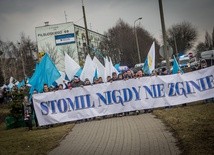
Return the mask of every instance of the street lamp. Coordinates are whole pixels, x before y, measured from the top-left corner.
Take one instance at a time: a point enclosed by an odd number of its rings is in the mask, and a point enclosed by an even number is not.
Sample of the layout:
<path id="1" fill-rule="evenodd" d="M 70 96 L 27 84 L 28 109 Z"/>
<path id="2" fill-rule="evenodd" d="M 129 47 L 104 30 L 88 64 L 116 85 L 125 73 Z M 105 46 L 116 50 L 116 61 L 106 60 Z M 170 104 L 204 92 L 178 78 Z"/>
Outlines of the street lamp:
<path id="1" fill-rule="evenodd" d="M 141 63 L 141 59 L 140 54 L 139 47 L 137 34 L 135 26 L 136 21 L 141 20 L 143 18 L 141 17 L 140 17 L 134 21 L 134 32 L 136 40 L 137 49 L 139 61 L 139 63 Z"/>

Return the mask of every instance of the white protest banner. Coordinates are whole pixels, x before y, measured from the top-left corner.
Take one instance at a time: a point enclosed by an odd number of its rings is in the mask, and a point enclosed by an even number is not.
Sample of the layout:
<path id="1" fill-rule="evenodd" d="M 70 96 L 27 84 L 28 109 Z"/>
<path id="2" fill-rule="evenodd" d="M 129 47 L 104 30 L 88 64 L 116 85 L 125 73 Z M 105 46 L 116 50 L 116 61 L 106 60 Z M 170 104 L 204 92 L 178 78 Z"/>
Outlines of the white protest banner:
<path id="1" fill-rule="evenodd" d="M 106 115 L 130 111 L 177 105 L 210 98 L 214 98 L 214 66 L 208 68 L 183 74 L 175 74 L 171 75 L 146 77 L 134 79 L 117 81 L 110 83 L 106 83 L 76 88 L 45 93 L 37 94 L 33 95 L 34 106 L 38 120 L 39 125 L 45 125 L 65 122 Z"/>

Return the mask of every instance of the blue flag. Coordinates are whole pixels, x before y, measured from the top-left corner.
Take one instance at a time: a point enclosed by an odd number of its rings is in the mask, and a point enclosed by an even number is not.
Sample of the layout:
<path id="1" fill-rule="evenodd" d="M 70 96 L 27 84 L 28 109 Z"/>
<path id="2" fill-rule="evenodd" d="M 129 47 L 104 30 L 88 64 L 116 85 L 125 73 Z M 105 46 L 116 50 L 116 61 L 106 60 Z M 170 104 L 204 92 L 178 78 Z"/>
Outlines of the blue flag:
<path id="1" fill-rule="evenodd" d="M 65 76 L 65 80 L 70 81 L 66 73 Z"/>
<path id="2" fill-rule="evenodd" d="M 48 54 L 45 54 L 39 64 L 36 65 L 36 69 L 33 75 L 29 81 L 29 84 L 32 86 L 30 92 L 31 94 L 34 89 L 37 90 L 39 92 L 43 92 L 43 85 L 46 84 L 47 84 L 49 88 L 54 82 L 56 80 L 61 76 L 55 65 L 52 61 Z"/>
<path id="3" fill-rule="evenodd" d="M 83 69 L 81 68 L 76 72 L 75 76 L 81 77 L 80 76 L 81 74 Z"/>
<path id="4" fill-rule="evenodd" d="M 94 79 L 98 79 L 98 72 L 96 68 L 94 75 L 93 79 L 94 77 Z"/>
<path id="5" fill-rule="evenodd" d="M 114 65 L 116 66 L 114 66 L 118 72 L 121 72 L 119 66 L 120 68 L 120 63 L 116 64 Z"/>
<path id="6" fill-rule="evenodd" d="M 148 64 L 148 59 L 147 57 L 144 63 L 144 65 L 142 69 L 143 69 L 144 73 L 148 75 L 151 74 L 150 71 Z"/>
<path id="7" fill-rule="evenodd" d="M 179 70 L 182 74 L 183 72 L 180 67 L 174 55 L 173 54 L 174 59 L 173 60 L 173 69 L 172 73 L 175 74 L 179 73 L 178 72 Z"/>
<path id="8" fill-rule="evenodd" d="M 18 87 L 19 90 L 22 86 L 26 85 L 25 84 L 25 80 L 21 80 L 23 81 L 19 82 L 17 87 Z"/>

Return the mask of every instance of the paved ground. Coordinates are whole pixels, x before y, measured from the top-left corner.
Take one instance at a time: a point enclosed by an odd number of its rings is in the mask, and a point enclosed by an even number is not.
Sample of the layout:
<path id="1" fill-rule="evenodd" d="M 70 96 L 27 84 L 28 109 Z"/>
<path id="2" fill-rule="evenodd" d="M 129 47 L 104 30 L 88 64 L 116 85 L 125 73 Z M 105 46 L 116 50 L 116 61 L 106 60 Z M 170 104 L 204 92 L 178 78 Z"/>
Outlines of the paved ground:
<path id="1" fill-rule="evenodd" d="M 155 118 L 152 114 L 142 114 L 140 115 L 119 117 L 93 121 L 81 123 L 76 125 L 65 139 L 61 141 L 60 145 L 49 153 L 51 155 L 144 155 L 170 155 L 179 154 L 180 152 L 176 146 L 176 141 L 173 137 L 171 133 L 167 131 L 164 125 L 160 120 Z"/>

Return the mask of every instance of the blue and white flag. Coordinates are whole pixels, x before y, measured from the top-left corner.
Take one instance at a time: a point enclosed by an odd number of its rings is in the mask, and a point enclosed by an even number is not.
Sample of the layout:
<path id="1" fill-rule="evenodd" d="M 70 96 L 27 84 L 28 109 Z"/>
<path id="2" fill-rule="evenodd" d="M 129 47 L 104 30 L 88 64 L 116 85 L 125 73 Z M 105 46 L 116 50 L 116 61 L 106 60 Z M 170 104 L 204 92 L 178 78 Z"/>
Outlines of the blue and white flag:
<path id="1" fill-rule="evenodd" d="M 182 74 L 183 72 L 178 63 L 174 55 L 173 54 L 174 59 L 173 60 L 173 69 L 172 73 L 175 74 L 179 73 L 178 72 L 179 70 Z"/>
<path id="2" fill-rule="evenodd" d="M 146 59 L 144 63 L 143 69 L 146 74 L 151 74 L 152 72 L 155 68 L 155 43 L 154 41 L 150 49 Z"/>

